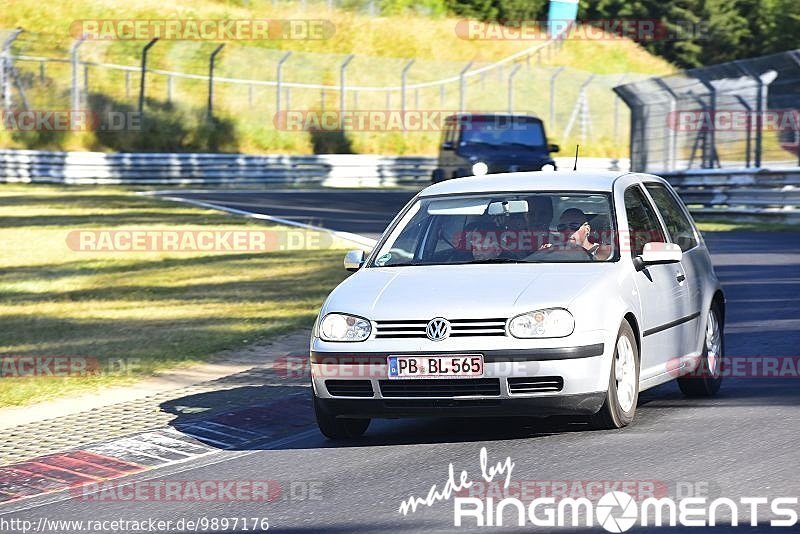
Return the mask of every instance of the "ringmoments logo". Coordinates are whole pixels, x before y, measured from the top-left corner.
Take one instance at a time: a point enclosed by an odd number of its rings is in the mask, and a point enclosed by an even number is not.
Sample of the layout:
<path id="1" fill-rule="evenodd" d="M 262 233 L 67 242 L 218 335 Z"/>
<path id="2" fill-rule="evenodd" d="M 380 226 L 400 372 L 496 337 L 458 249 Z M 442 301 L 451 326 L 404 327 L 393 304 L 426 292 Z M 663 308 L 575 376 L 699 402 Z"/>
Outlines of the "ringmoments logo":
<path id="1" fill-rule="evenodd" d="M 618 533 L 625 532 L 637 525 L 659 527 L 663 526 L 708 527 L 723 523 L 739 527 L 741 517 L 748 516 L 750 526 L 768 524 L 773 527 L 796 527 L 798 523 L 798 497 L 781 497 L 770 499 L 763 497 L 742 497 L 737 500 L 723 497 L 711 499 L 705 496 L 693 496 L 676 499 L 658 495 L 639 495 L 640 501 L 626 491 L 612 489 L 593 501 L 586 497 L 540 496 L 524 501 L 518 497 L 461 496 L 476 484 L 501 484 L 506 492 L 512 484 L 512 474 L 515 464 L 510 457 L 493 464 L 489 463 L 487 450 L 484 446 L 480 451 L 479 460 L 481 478 L 472 479 L 467 471 L 462 469 L 457 476 L 452 462 L 448 467 L 447 479 L 442 486 L 432 485 L 425 497 L 410 496 L 400 504 L 398 511 L 405 516 L 424 506 L 431 507 L 440 502 L 453 499 L 453 526 L 471 529 L 477 527 L 522 527 L 529 525 L 545 528 L 566 527 L 578 528 L 600 526 L 608 532 Z"/>

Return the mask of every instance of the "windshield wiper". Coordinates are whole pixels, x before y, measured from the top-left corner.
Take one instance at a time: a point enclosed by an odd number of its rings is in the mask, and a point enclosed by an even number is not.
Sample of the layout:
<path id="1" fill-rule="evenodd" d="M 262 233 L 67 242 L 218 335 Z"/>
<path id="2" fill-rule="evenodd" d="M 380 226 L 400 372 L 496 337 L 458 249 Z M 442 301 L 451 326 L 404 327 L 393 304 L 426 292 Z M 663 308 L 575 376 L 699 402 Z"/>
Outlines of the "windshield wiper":
<path id="1" fill-rule="evenodd" d="M 512 258 L 502 257 L 497 257 L 495 258 L 489 258 L 481 260 L 475 260 L 464 262 L 459 262 L 456 264 L 480 264 L 503 263 L 529 263 L 524 260 Z"/>
<path id="2" fill-rule="evenodd" d="M 419 265 L 419 263 L 409 262 L 396 262 L 398 263 L 393 263 L 382 265 L 372 265 L 375 267 L 391 267 L 410 266 Z"/>

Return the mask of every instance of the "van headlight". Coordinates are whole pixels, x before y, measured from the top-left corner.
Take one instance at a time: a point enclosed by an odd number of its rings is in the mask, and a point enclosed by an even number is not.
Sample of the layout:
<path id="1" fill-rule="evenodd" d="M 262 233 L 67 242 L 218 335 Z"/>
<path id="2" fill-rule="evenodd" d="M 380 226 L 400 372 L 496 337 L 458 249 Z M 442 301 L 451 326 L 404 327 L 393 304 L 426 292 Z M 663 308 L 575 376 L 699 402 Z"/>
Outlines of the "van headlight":
<path id="1" fill-rule="evenodd" d="M 550 309 L 538 310 L 519 315 L 513 318 L 509 322 L 509 333 L 516 338 L 546 338 L 565 337 L 571 334 L 574 330 L 575 323 L 572 314 L 565 309 L 559 308 L 552 308 Z"/>
<path id="2" fill-rule="evenodd" d="M 367 320 L 360 317 L 336 313 L 329 313 L 321 321 L 319 327 L 319 332 L 320 338 L 326 341 L 351 342 L 364 341 L 371 335 L 371 323 Z"/>
<path id="3" fill-rule="evenodd" d="M 488 173 L 488 165 L 484 162 L 478 161 L 473 164 L 471 169 L 474 176 L 479 176 L 484 175 Z"/>

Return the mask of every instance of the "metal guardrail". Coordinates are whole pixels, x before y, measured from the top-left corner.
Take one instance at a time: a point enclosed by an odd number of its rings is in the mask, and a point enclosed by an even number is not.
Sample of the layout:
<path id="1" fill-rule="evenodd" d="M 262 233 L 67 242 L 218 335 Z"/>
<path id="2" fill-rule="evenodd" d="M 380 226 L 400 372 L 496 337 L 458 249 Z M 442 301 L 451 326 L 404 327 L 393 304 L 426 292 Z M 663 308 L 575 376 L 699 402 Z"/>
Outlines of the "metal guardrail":
<path id="1" fill-rule="evenodd" d="M 676 173 L 660 174 L 671 183 L 687 205 L 695 218 L 738 221 L 763 221 L 795 224 L 800 223 L 800 167 L 784 169 L 718 169 L 692 170 Z"/>
<path id="2" fill-rule="evenodd" d="M 435 165 L 435 158 L 369 155 L 261 155 L 182 153 L 141 153 L 53 152 L 25 150 L 0 150 L 0 182 L 39 182 L 73 184 L 191 185 L 213 185 L 300 184 L 309 183 L 327 186 L 361 187 L 372 186 L 378 187 L 427 182 Z"/>
<path id="3" fill-rule="evenodd" d="M 68 184 L 193 185 L 292 185 L 311 184 L 326 187 L 382 187 L 404 185 L 424 186 L 430 183 L 430 175 L 436 164 L 436 158 L 428 157 L 335 154 L 329 155 L 257 155 L 190 153 L 135 153 L 53 152 L 26 150 L 0 150 L 0 182 L 62 183 Z M 661 175 L 670 181 L 696 216 L 730 220 L 758 219 L 779 222 L 800 223 L 800 167 L 787 169 L 701 169 Z M 628 171 L 629 161 L 625 159 L 597 158 L 580 158 L 578 169 Z M 569 169 L 572 164 L 572 158 L 555 158 L 560 169 Z"/>

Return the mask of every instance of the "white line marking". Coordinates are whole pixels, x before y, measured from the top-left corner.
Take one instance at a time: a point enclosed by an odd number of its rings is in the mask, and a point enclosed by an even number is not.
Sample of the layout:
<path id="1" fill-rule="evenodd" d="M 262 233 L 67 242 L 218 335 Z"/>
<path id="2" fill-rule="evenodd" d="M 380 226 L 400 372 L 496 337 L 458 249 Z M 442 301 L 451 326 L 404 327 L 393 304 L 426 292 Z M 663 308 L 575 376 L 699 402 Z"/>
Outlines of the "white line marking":
<path id="1" fill-rule="evenodd" d="M 378 241 L 354 233 L 332 230 L 319 226 L 307 224 L 269 215 L 223 206 L 217 204 L 179 197 L 169 196 L 160 196 L 161 199 L 176 202 L 186 203 L 197 206 L 217 210 L 258 220 L 264 220 L 284 225 L 302 228 L 310 230 L 327 232 L 333 236 L 348 241 L 353 242 L 367 249 L 372 249 Z"/>
<path id="2" fill-rule="evenodd" d="M 236 452 L 215 450 L 207 453 L 169 462 L 138 473 L 123 476 L 118 478 L 137 477 L 136 480 L 131 480 L 118 486 L 120 488 L 129 486 L 144 478 L 148 480 L 156 480 L 168 476 L 172 476 L 189 471 L 215 465 L 245 457 L 297 441 L 309 438 L 319 434 L 318 429 L 314 428 L 261 445 L 259 450 L 234 451 Z M 29 506 L 4 510 L 0 516 L 35 509 L 76 499 L 78 497 L 70 496 L 63 497 L 63 493 L 70 492 L 69 488 L 51 493 L 34 495 L 21 498 L 13 503 L 20 503 L 38 497 L 45 497 L 51 494 L 54 498 Z M 214 461 L 189 465 L 183 468 L 162 473 L 157 477 L 149 477 L 145 476 L 155 471 L 161 471 L 167 468 L 210 456 L 216 454 L 225 456 Z M 257 444 L 259 440 L 253 440 L 252 444 Z M 93 494 L 87 493 L 83 497 Z M 104 490 L 100 489 L 95 494 Z M 1 508 L 4 503 L 0 503 Z"/>

